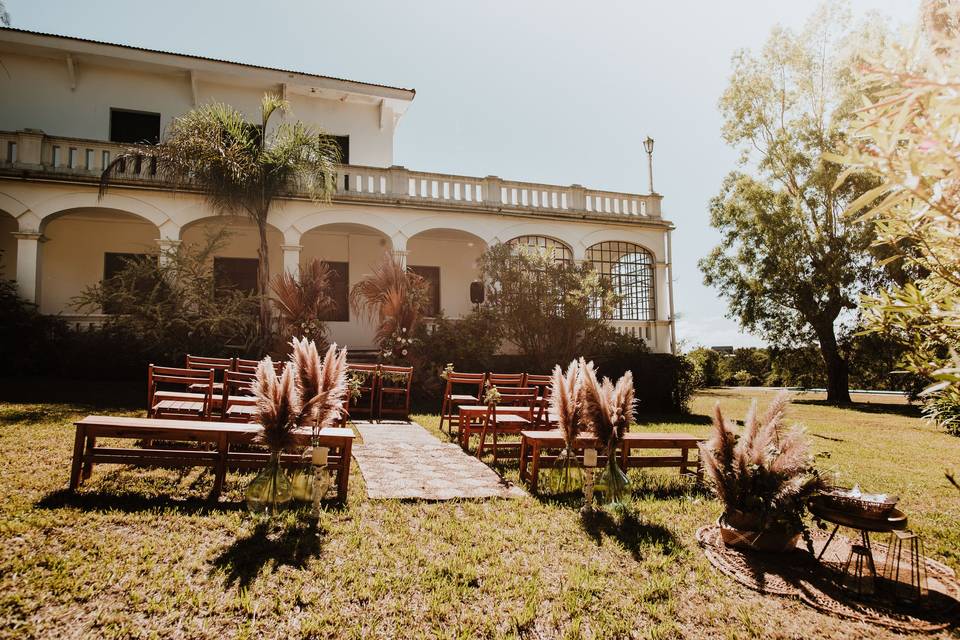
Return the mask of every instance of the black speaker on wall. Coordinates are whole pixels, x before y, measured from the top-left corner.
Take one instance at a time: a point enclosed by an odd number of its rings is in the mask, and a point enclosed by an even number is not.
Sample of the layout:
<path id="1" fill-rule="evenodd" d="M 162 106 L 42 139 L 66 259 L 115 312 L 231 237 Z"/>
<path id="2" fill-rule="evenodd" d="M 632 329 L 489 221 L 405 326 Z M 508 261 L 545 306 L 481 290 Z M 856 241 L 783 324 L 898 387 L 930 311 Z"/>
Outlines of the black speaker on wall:
<path id="1" fill-rule="evenodd" d="M 485 297 L 485 290 L 482 282 L 478 281 L 473 281 L 470 285 L 470 299 L 472 304 L 483 304 Z"/>

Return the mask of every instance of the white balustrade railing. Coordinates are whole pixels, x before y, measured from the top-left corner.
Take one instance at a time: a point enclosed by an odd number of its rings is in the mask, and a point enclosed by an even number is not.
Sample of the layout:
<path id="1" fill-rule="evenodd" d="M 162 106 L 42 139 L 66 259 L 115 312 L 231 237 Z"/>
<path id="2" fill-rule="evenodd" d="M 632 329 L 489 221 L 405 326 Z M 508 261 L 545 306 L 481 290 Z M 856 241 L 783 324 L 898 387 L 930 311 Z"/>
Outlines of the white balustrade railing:
<path id="1" fill-rule="evenodd" d="M 504 180 L 496 176 L 474 177 L 412 171 L 396 166 L 385 168 L 345 165 L 339 169 L 335 198 L 351 200 L 378 200 L 401 201 L 424 206 L 443 206 L 471 209 L 560 214 L 569 213 L 626 220 L 660 219 L 660 196 L 593 190 L 578 185 L 562 186 Z M 54 174 L 58 177 L 96 177 L 125 149 L 121 144 L 79 139 L 47 136 L 41 132 L 28 130 L 17 132 L 0 132 L 0 169 L 20 169 Z M 159 181 L 154 158 L 146 156 L 123 163 L 118 173 L 121 179 L 140 181 Z"/>

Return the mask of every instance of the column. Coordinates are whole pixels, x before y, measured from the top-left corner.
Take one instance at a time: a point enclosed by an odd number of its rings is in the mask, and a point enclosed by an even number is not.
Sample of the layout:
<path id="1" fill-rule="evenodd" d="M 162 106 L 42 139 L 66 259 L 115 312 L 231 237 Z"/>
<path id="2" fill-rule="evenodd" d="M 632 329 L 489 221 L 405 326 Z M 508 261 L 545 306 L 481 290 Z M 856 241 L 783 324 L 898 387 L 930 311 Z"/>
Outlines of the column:
<path id="1" fill-rule="evenodd" d="M 391 254 L 398 263 L 405 269 L 407 265 L 407 260 L 409 252 L 407 250 L 407 239 L 405 235 L 401 233 L 398 233 L 391 237 Z"/>
<path id="2" fill-rule="evenodd" d="M 295 277 L 299 277 L 300 261 L 300 257 L 303 246 L 300 244 L 283 244 L 281 247 L 283 254 L 283 264 L 284 270 Z"/>
<path id="3" fill-rule="evenodd" d="M 30 302 L 40 304 L 40 245 L 47 240 L 41 233 L 32 231 L 27 232 L 16 232 L 12 234 L 17 240 L 17 253 L 16 278 L 19 295 Z"/>
<path id="4" fill-rule="evenodd" d="M 183 240 L 167 238 L 161 238 L 156 241 L 159 248 L 159 262 L 161 266 L 166 266 L 170 263 L 182 243 Z"/>

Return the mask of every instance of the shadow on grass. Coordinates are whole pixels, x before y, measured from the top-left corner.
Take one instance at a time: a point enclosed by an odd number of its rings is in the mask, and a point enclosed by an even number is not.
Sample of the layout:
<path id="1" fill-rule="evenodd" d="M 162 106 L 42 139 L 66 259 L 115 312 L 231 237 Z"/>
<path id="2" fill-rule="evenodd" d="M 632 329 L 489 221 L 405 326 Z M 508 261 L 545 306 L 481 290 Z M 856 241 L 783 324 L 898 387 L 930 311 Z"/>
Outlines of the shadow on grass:
<path id="1" fill-rule="evenodd" d="M 37 502 L 36 507 L 44 509 L 58 509 L 67 507 L 90 511 L 104 512 L 115 511 L 127 513 L 134 513 L 162 509 L 174 509 L 185 514 L 199 514 L 215 512 L 237 511 L 246 507 L 243 501 L 216 501 L 209 498 L 192 497 L 180 499 L 164 496 L 149 497 L 138 494 L 106 492 L 86 492 L 80 493 L 72 492 L 67 489 L 61 489 L 48 494 Z"/>
<path id="2" fill-rule="evenodd" d="M 649 425 L 664 424 L 711 425 L 711 417 L 702 414 L 686 413 L 688 414 L 676 413 L 666 413 L 664 414 L 639 414 L 635 417 L 637 425 L 642 428 Z"/>
<path id="3" fill-rule="evenodd" d="M 877 414 L 885 414 L 896 415 L 906 417 L 922 417 L 920 407 L 916 405 L 885 403 L 872 403 L 856 402 L 845 404 L 838 404 L 830 403 L 825 400 L 807 399 L 798 398 L 793 400 L 793 404 L 798 405 L 806 405 L 828 407 L 844 409 L 862 413 Z"/>
<path id="4" fill-rule="evenodd" d="M 643 559 L 642 551 L 644 547 L 652 547 L 667 555 L 679 550 L 681 546 L 675 534 L 668 528 L 660 524 L 648 522 L 638 517 L 630 509 L 619 509 L 616 516 L 605 510 L 594 510 L 581 514 L 581 526 L 597 545 L 601 544 L 604 537 L 614 538 L 629 551 L 634 559 L 638 561 Z"/>
<path id="5" fill-rule="evenodd" d="M 299 519 L 293 525 L 277 527 L 272 522 L 259 522 L 248 536 L 238 539 L 229 545 L 212 560 L 215 567 L 225 571 L 227 584 L 247 588 L 265 566 L 271 565 L 272 571 L 281 566 L 288 566 L 297 569 L 305 568 L 309 560 L 319 554 L 322 548 L 324 531 L 311 521 Z"/>
<path id="6" fill-rule="evenodd" d="M 106 381 L 39 377 L 8 377 L 0 378 L 0 402 L 49 405 L 61 403 L 73 405 L 71 409 L 80 411 L 109 409 L 128 410 L 143 409 L 146 393 L 145 381 Z"/>

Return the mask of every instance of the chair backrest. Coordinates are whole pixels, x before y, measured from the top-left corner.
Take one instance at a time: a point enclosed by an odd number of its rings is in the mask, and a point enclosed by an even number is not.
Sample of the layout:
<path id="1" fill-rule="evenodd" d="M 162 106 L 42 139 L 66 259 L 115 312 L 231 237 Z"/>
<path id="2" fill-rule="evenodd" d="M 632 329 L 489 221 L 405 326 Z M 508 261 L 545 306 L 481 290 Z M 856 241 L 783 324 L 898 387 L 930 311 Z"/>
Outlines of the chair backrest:
<path id="1" fill-rule="evenodd" d="M 228 371 L 224 373 L 223 385 L 224 389 L 224 398 L 230 395 L 253 395 L 252 387 L 256 382 L 256 373 L 237 371 Z"/>
<path id="2" fill-rule="evenodd" d="M 233 358 L 208 357 L 202 356 L 196 356 L 191 354 L 187 354 L 185 360 L 185 368 L 190 369 L 211 369 L 221 373 L 225 371 L 234 369 L 235 363 Z"/>
<path id="3" fill-rule="evenodd" d="M 220 408 L 221 412 L 221 419 L 229 421 L 246 421 L 246 419 L 235 419 L 228 413 L 231 406 L 238 404 L 255 405 L 253 387 L 256 383 L 256 373 L 233 371 L 225 371 L 224 376 Z M 236 396 L 245 396 L 243 401 L 238 400 Z"/>
<path id="4" fill-rule="evenodd" d="M 524 385 L 524 380 L 525 374 L 521 373 L 514 374 L 492 373 L 487 373 L 487 381 L 490 385 L 519 387 Z"/>
<path id="5" fill-rule="evenodd" d="M 500 400 L 498 404 L 502 406 L 534 406 L 537 396 L 537 387 L 515 387 L 497 386 L 500 396 Z"/>
<path id="6" fill-rule="evenodd" d="M 255 373 L 259 365 L 260 361 L 256 360 L 236 358 L 234 370 L 239 372 L 248 373 Z M 280 360 L 273 361 L 275 371 L 279 376 L 283 371 L 287 361 Z"/>
<path id="7" fill-rule="evenodd" d="M 192 385 L 203 385 L 203 390 L 196 392 L 204 395 L 204 415 L 209 415 L 215 376 L 215 370 L 210 368 L 198 369 L 163 367 L 150 364 L 148 368 L 148 412 L 152 410 L 158 385 L 168 385 L 188 388 Z"/>
<path id="8" fill-rule="evenodd" d="M 486 378 L 486 374 L 482 373 L 470 373 L 450 372 L 447 376 L 447 381 L 445 395 L 451 395 L 454 385 L 472 386 L 476 388 L 476 394 L 482 394 L 483 388 Z"/>
<path id="9" fill-rule="evenodd" d="M 412 382 L 413 366 L 408 367 L 388 365 L 379 365 L 379 371 L 380 385 L 381 389 L 390 389 L 394 390 L 403 389 L 409 389 Z"/>

